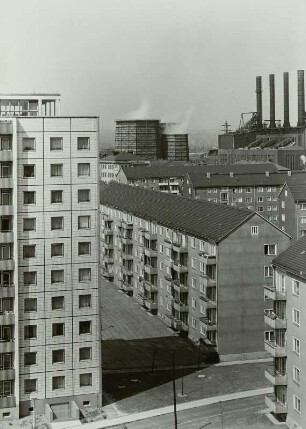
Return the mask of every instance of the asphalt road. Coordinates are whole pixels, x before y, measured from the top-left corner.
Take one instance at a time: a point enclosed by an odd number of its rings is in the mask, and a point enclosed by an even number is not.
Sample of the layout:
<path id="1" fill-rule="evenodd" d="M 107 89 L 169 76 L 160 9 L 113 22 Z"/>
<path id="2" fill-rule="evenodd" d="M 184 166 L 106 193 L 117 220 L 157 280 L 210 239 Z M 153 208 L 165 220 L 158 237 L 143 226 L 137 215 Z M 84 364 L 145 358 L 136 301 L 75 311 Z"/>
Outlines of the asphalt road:
<path id="1" fill-rule="evenodd" d="M 202 429 L 206 428 L 211 429 L 271 429 L 275 427 L 265 415 L 259 412 L 266 408 L 264 402 L 264 396 L 258 396 L 209 405 L 178 412 L 178 429 Z M 168 414 L 163 416 L 153 417 L 149 419 L 117 426 L 113 427 L 119 429 L 174 429 L 174 414 Z M 282 425 L 277 427 L 281 429 L 287 427 Z"/>

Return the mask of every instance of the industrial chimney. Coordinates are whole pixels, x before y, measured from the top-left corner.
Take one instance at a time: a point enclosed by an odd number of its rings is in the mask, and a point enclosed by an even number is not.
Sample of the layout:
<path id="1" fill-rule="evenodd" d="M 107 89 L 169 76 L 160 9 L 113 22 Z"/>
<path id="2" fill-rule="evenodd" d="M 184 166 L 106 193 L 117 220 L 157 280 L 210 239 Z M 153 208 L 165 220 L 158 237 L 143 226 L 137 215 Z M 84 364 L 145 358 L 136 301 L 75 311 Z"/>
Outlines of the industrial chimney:
<path id="1" fill-rule="evenodd" d="M 297 126 L 300 127 L 305 126 L 305 98 L 304 77 L 304 70 L 298 70 L 297 72 L 298 86 L 298 121 Z"/>
<path id="2" fill-rule="evenodd" d="M 289 74 L 288 72 L 284 72 L 283 74 L 284 96 L 284 118 L 283 127 L 288 128 L 290 127 L 289 112 Z"/>
<path id="3" fill-rule="evenodd" d="M 270 74 L 269 77 L 270 96 L 270 128 L 276 128 L 275 117 L 275 87 L 274 74 Z"/>
<path id="4" fill-rule="evenodd" d="M 262 80 L 261 76 L 257 76 L 256 79 L 256 93 L 257 111 L 257 123 L 258 127 L 262 127 Z"/>

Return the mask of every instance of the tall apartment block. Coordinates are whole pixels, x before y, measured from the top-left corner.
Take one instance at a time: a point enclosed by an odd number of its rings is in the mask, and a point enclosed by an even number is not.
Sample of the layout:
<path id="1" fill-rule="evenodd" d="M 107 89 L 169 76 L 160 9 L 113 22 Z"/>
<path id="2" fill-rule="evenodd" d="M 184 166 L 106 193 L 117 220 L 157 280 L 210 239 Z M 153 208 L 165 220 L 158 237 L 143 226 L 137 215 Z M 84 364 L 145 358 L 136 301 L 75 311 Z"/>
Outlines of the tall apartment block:
<path id="1" fill-rule="evenodd" d="M 264 345 L 263 288 L 264 280 L 272 282 L 271 263 L 273 258 L 288 247 L 290 240 L 289 236 L 255 212 L 199 200 L 192 200 L 167 193 L 112 182 L 101 191 L 100 198 L 102 222 L 101 247 L 102 274 L 124 291 L 131 295 L 150 312 L 158 315 L 168 326 L 188 335 L 195 343 L 200 340 L 216 349 L 222 360 L 242 359 L 266 356 Z"/>
<path id="2" fill-rule="evenodd" d="M 60 418 L 69 417 L 74 409 L 89 405 L 101 405 L 100 321 L 99 310 L 99 245 L 97 237 L 99 225 L 98 196 L 99 181 L 98 160 L 99 121 L 97 117 L 75 117 L 59 116 L 60 95 L 56 94 L 42 94 L 22 95 L 0 95 L 0 279 L 0 419 L 28 415 L 35 399 L 35 410 Z"/>
<path id="3" fill-rule="evenodd" d="M 265 285 L 265 295 L 267 299 L 272 300 L 271 308 L 265 312 L 265 319 L 267 328 L 265 347 L 273 358 L 273 363 L 265 371 L 266 377 L 273 385 L 274 392 L 266 396 L 266 404 L 274 414 L 282 415 L 286 422 L 288 427 L 294 429 L 301 429 L 306 427 L 306 381 L 305 377 L 306 367 L 305 357 L 306 353 L 305 337 L 306 321 L 304 315 L 304 311 L 306 299 L 306 236 L 304 236 L 273 260 L 274 278 L 273 285 Z"/>

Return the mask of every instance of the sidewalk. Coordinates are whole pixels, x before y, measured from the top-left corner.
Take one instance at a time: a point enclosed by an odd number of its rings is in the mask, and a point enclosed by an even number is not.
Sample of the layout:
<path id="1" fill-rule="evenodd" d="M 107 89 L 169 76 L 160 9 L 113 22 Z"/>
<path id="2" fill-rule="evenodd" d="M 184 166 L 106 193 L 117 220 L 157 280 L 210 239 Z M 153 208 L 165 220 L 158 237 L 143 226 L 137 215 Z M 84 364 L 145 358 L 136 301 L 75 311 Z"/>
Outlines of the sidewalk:
<path id="1" fill-rule="evenodd" d="M 108 420 L 104 420 L 88 423 L 82 425 L 82 429 L 99 429 L 113 427 L 117 425 L 143 420 L 149 418 L 163 415 L 173 413 L 173 406 L 168 406 L 166 407 L 160 408 L 144 412 L 126 415 Z M 234 393 L 226 395 L 217 396 L 210 398 L 193 401 L 186 403 L 177 405 L 177 412 L 181 411 L 222 402 L 229 401 L 237 399 L 250 397 L 262 395 L 273 392 L 270 386 L 269 388 L 265 388 Z M 78 425 L 70 428 L 73 429 L 79 429 Z M 54 429 L 58 428 L 54 425 L 52 425 Z"/>

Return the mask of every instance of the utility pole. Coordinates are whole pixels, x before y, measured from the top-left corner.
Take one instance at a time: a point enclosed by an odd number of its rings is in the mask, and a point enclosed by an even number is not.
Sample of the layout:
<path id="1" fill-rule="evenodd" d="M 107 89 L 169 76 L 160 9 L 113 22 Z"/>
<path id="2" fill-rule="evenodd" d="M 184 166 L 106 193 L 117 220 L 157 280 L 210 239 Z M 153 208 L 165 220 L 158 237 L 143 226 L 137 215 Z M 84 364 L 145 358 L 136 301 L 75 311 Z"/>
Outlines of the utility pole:
<path id="1" fill-rule="evenodd" d="M 174 428 L 177 429 L 178 429 L 177 416 L 176 399 L 176 395 L 175 378 L 175 362 L 174 353 L 173 351 L 172 359 L 173 377 L 173 394 L 174 412 L 174 424 L 175 424 Z"/>

